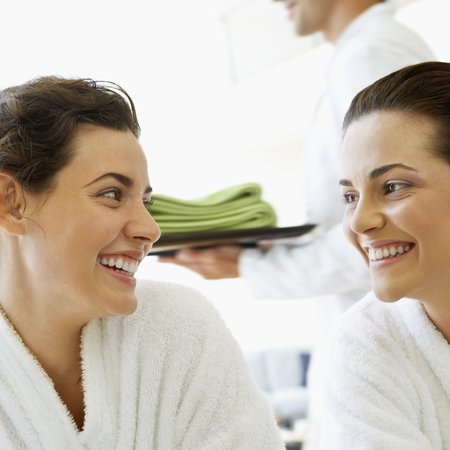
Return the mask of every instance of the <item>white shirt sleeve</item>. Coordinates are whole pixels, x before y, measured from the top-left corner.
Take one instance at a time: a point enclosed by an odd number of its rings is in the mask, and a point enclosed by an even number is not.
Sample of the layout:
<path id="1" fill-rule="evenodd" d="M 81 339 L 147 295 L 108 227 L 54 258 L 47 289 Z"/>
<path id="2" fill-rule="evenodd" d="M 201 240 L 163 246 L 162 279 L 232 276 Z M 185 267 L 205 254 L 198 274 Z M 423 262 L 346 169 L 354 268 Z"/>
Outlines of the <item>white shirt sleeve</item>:
<path id="1" fill-rule="evenodd" d="M 326 231 L 319 230 L 311 242 L 294 246 L 277 244 L 271 249 L 266 251 L 255 249 L 246 250 L 242 252 L 239 264 L 240 273 L 249 283 L 253 292 L 257 298 L 268 298 L 273 299 L 309 297 L 333 293 L 342 294 L 358 291 L 356 297 L 359 298 L 368 289 L 369 281 L 367 268 L 361 255 L 351 245 L 345 237 L 340 224 Z"/>

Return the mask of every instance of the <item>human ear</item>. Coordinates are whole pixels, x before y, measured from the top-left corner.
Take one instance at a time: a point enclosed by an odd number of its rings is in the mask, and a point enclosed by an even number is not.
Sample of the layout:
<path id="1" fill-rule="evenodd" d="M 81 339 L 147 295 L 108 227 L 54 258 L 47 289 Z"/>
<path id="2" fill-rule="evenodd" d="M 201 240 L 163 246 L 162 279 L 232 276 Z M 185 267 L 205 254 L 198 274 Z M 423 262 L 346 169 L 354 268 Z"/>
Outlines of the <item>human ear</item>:
<path id="1" fill-rule="evenodd" d="M 24 204 L 24 199 L 22 193 L 22 189 L 19 183 L 9 174 L 4 172 L 0 172 L 0 227 L 10 234 L 15 235 L 22 235 L 24 230 L 22 211 Z"/>

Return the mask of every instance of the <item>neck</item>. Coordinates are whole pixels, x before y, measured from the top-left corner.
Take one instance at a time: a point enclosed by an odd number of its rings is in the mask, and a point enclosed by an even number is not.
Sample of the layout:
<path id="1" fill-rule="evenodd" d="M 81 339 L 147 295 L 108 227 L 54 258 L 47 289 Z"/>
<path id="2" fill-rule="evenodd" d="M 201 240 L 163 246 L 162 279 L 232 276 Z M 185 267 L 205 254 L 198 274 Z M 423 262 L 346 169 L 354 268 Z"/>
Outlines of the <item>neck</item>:
<path id="1" fill-rule="evenodd" d="M 44 292 L 42 286 L 38 287 L 29 278 L 21 275 L 27 272 L 27 267 L 22 264 L 11 264 L 7 267 L 1 264 L 0 291 L 0 303 L 7 317 L 25 345 L 36 358 L 51 378 L 65 375 L 80 364 L 80 344 L 81 330 L 86 320 L 78 316 L 76 311 L 70 310 L 70 303 L 64 298 L 55 298 L 55 294 L 49 290 Z"/>
<path id="2" fill-rule="evenodd" d="M 343 0 L 336 3 L 334 11 L 325 27 L 322 30 L 326 40 L 334 44 L 353 20 L 354 20 L 372 6 L 381 2 L 378 0 L 363 0 L 359 1 L 349 0 Z"/>
<path id="3" fill-rule="evenodd" d="M 62 289 L 56 291 L 51 289 L 51 283 L 44 283 L 35 279 L 26 263 L 13 256 L 23 252 L 14 251 L 7 257 L 1 256 L 10 264 L 0 264 L 0 302 L 5 316 L 31 355 L 35 358 L 52 382 L 55 390 L 71 414 L 78 429 L 82 430 L 84 422 L 84 397 L 81 380 L 82 376 L 81 359 L 81 332 L 84 325 L 90 318 L 66 296 Z"/>
<path id="4" fill-rule="evenodd" d="M 444 337 L 450 345 L 450 311 L 447 305 L 436 305 L 424 302 L 424 306 L 427 314 L 429 318 Z"/>
<path id="5" fill-rule="evenodd" d="M 7 303 L 2 307 L 3 313 L 28 349 L 37 360 L 48 375 L 55 382 L 64 379 L 74 381 L 79 378 L 79 374 L 81 374 L 80 359 L 81 327 L 59 319 L 55 315 L 45 311 L 37 313 L 26 308 L 16 308 Z"/>

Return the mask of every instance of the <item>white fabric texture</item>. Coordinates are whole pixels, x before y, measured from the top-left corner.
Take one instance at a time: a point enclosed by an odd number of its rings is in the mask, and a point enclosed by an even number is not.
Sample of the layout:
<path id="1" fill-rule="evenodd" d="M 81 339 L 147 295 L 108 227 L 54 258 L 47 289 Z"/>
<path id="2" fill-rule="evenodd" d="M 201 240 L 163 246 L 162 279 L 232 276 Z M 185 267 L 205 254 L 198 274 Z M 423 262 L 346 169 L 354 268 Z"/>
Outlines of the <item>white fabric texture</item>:
<path id="1" fill-rule="evenodd" d="M 213 306 L 194 290 L 172 284 L 146 281 L 138 283 L 137 294 L 139 301 L 138 310 L 130 316 L 93 320 L 84 327 L 82 338 L 83 387 L 85 394 L 85 423 L 83 431 L 78 431 L 70 414 L 54 389 L 51 381 L 3 316 L 0 317 L 0 447 L 10 449 L 56 450 L 69 449 L 167 450 L 284 449 L 283 444 L 271 411 L 263 395 L 255 386 L 240 349 Z"/>
<path id="2" fill-rule="evenodd" d="M 421 302 L 405 298 L 392 304 L 382 303 L 371 293 L 343 315 L 329 341 L 324 402 L 324 409 L 320 449 L 325 450 L 436 450 L 450 449 L 450 345 L 429 319 Z"/>
<path id="3" fill-rule="evenodd" d="M 322 225 L 310 242 L 303 245 L 277 245 L 269 251 L 251 249 L 244 251 L 239 262 L 240 273 L 246 280 L 257 298 L 300 298 L 337 293 L 343 301 L 341 312 L 370 290 L 368 272 L 363 260 L 345 239 L 340 224 L 343 208 L 338 187 L 340 164 L 341 131 L 344 115 L 357 92 L 380 77 L 407 65 L 435 59 L 433 54 L 420 37 L 394 19 L 393 10 L 389 3 L 372 6 L 350 24 L 335 44 L 335 51 L 328 67 L 325 91 L 317 104 L 303 152 L 305 157 L 303 178 L 307 207 L 308 222 Z"/>

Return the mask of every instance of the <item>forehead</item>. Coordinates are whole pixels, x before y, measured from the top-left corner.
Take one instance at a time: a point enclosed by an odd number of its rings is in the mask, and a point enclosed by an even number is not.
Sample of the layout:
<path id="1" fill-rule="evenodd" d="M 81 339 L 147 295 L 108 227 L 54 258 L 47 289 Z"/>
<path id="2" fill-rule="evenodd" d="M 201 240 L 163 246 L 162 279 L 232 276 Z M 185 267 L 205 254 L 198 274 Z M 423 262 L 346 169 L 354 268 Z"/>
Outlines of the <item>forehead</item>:
<path id="1" fill-rule="evenodd" d="M 361 170 L 370 170 L 377 166 L 399 162 L 409 165 L 418 165 L 431 158 L 437 158 L 432 152 L 434 140 L 437 132 L 437 126 L 428 118 L 400 112 L 378 112 L 363 117 L 351 123 L 345 134 L 342 147 L 342 170 L 344 174 Z"/>
<path id="2" fill-rule="evenodd" d="M 147 164 L 145 155 L 137 138 L 133 135 L 131 131 L 121 131 L 109 129 L 104 127 L 88 125 L 82 125 L 77 132 L 72 141 L 73 158 L 67 167 L 68 170 L 78 172 L 80 177 L 86 178 L 99 176 L 104 173 L 113 172 L 122 173 L 132 178 L 140 178 L 147 179 Z"/>

